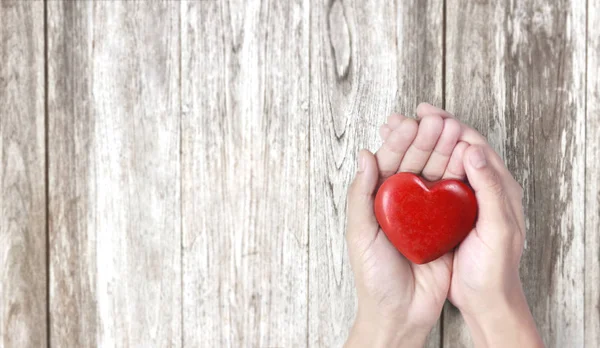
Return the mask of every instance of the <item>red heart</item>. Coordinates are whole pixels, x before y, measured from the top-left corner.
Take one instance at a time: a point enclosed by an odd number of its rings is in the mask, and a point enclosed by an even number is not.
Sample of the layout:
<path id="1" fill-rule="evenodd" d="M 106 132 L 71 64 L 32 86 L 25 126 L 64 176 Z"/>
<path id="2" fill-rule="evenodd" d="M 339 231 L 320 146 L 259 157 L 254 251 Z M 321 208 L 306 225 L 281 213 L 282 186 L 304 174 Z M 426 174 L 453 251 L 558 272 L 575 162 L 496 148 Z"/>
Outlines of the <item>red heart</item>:
<path id="1" fill-rule="evenodd" d="M 450 179 L 436 182 L 429 182 L 411 173 L 399 173 L 387 179 L 378 190 L 375 200 L 375 214 L 380 226 L 390 241 L 403 255 L 416 264 L 422 264 L 435 260 L 458 245 L 468 234 L 473 228 L 477 214 L 477 204 L 475 195 L 471 188 L 462 181 Z"/>

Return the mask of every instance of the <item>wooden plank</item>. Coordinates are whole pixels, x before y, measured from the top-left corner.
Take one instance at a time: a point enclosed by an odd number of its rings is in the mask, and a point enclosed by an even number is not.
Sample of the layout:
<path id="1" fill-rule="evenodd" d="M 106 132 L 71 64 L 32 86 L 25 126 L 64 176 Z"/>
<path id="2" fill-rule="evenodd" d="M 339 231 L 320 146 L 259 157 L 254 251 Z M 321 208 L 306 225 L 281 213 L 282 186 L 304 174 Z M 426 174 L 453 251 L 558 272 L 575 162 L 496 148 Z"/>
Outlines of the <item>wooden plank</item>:
<path id="1" fill-rule="evenodd" d="M 419 101 L 428 101 L 440 105 L 442 97 L 442 1 L 363 2 L 355 1 L 345 2 L 336 1 L 329 3 L 311 3 L 310 128 L 310 193 L 311 197 L 309 235 L 309 346 L 340 347 L 346 338 L 356 311 L 354 283 L 348 261 L 344 236 L 346 218 L 345 213 L 347 188 L 355 173 L 357 152 L 362 146 L 374 150 L 381 144 L 377 134 L 379 126 L 393 110 L 412 115 Z M 437 328 L 427 346 L 436 347 L 440 341 Z"/>
<path id="2" fill-rule="evenodd" d="M 585 145 L 585 33 L 586 11 L 582 2 L 540 0 L 529 2 L 510 2 L 498 3 L 459 0 L 447 2 L 446 59 L 446 99 L 449 110 L 482 132 L 505 159 L 510 169 L 525 189 L 528 235 L 521 267 L 521 275 L 527 297 L 544 340 L 549 347 L 582 346 L 584 333 L 583 268 L 584 261 Z M 470 339 L 456 309 L 446 311 L 444 326 L 444 347 L 461 347 L 470 345 Z"/>
<path id="3" fill-rule="evenodd" d="M 506 70 L 504 19 L 505 3 L 498 3 L 497 13 L 492 3 L 461 0 L 446 0 L 446 20 L 445 95 L 446 109 L 455 114 L 458 119 L 472 126 L 488 138 L 492 146 L 505 158 L 506 126 L 507 111 L 506 96 L 505 70 Z M 472 346 L 471 339 L 459 311 L 448 302 L 443 313 L 443 347 L 457 347 Z M 522 139 L 530 135 L 528 118 L 524 118 L 520 129 L 516 130 Z M 520 168 L 523 172 L 532 167 L 526 156 L 519 166 L 511 166 L 511 169 Z M 526 191 L 526 198 L 532 197 L 531 182 L 521 182 Z M 531 152 L 531 141 L 525 141 L 521 144 L 523 153 Z M 522 174 L 517 180 L 524 178 Z"/>
<path id="4" fill-rule="evenodd" d="M 185 345 L 192 347 L 304 347 L 307 336 L 308 198 L 308 55 L 308 0 L 297 1 L 245 2 L 194 1 L 182 3 L 183 181 L 183 256 Z"/>
<path id="5" fill-rule="evenodd" d="M 90 347 L 98 345 L 97 339 L 99 335 L 96 284 L 98 270 L 96 250 L 96 232 L 93 222 L 96 218 L 94 181 L 90 177 L 95 171 L 94 123 L 95 119 L 92 92 L 93 54 L 89 40 L 93 33 L 93 23 L 86 20 L 92 12 L 92 2 L 48 2 L 47 7 L 49 101 L 48 105 L 49 123 L 49 171 L 50 238 L 51 340 L 52 346 L 73 346 Z"/>
<path id="6" fill-rule="evenodd" d="M 586 103 L 587 107 L 586 122 L 586 210 L 585 214 L 586 224 L 585 249 L 585 347 L 600 347 L 600 29 L 597 24 L 600 20 L 600 0 L 588 0 L 587 18 L 587 94 Z"/>
<path id="7" fill-rule="evenodd" d="M 50 300 L 51 343 L 52 347 L 93 346 L 151 346 L 172 347 L 181 345 L 180 140 L 179 47 L 179 4 L 170 2 L 52 2 L 48 5 L 48 83 L 50 219 Z"/>
<path id="8" fill-rule="evenodd" d="M 0 299 L 0 347 L 44 347 L 47 341 L 46 238 L 45 132 L 44 99 L 44 6 L 43 2 L 1 1 L 0 6 Z"/>

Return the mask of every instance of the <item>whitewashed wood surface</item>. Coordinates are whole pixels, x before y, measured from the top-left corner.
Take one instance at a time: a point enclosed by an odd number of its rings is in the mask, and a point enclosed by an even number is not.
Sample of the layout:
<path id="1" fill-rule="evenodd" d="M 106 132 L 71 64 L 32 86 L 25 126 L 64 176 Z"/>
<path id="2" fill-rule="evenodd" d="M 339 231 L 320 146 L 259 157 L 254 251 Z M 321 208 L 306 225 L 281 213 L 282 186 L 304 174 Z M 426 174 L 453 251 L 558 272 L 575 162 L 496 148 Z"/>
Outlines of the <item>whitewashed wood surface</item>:
<path id="1" fill-rule="evenodd" d="M 600 27 L 600 0 L 497 2 L 457 0 L 403 1 L 253 1 L 232 0 L 146 1 L 64 1 L 0 0 L 0 347 L 337 347 L 343 344 L 355 314 L 356 299 L 344 241 L 346 190 L 353 177 L 357 150 L 379 147 L 378 127 L 392 111 L 411 115 L 422 100 L 444 107 L 486 135 L 524 187 L 528 231 L 521 275 L 533 313 L 547 347 L 599 347 L 600 343 Z M 472 343 L 457 310 L 448 304 L 426 347 L 465 347 Z"/>

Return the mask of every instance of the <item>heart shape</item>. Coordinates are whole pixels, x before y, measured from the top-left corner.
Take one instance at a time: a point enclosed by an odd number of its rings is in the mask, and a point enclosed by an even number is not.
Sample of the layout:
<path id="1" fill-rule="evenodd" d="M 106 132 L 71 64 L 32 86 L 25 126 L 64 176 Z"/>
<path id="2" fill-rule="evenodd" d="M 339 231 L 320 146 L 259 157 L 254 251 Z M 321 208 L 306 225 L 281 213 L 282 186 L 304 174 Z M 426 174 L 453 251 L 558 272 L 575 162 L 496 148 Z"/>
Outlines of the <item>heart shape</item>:
<path id="1" fill-rule="evenodd" d="M 475 195 L 471 188 L 462 181 L 451 179 L 443 180 L 436 182 L 429 182 L 412 173 L 398 173 L 387 179 L 378 190 L 375 200 L 375 214 L 381 228 L 391 242 L 407 259 L 417 264 L 422 264 L 435 260 L 454 248 L 464 239 L 473 228 L 477 214 L 477 204 Z"/>

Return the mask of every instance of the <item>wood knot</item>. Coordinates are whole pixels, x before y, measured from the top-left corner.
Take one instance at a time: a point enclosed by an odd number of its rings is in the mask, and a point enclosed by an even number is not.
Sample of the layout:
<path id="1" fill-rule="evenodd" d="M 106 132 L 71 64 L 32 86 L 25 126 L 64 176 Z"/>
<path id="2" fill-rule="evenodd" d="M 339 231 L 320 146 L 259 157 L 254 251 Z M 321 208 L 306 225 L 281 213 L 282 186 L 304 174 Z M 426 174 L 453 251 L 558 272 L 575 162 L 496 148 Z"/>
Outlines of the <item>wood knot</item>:
<path id="1" fill-rule="evenodd" d="M 349 71 L 351 59 L 351 38 L 343 6 L 340 1 L 335 1 L 330 8 L 328 18 L 329 32 L 331 45 L 336 69 L 336 73 L 338 80 L 347 78 Z"/>

